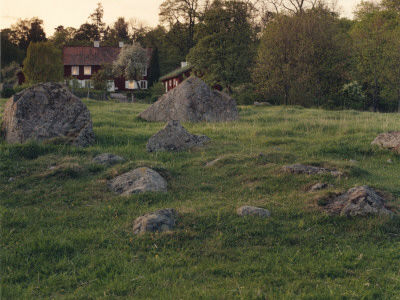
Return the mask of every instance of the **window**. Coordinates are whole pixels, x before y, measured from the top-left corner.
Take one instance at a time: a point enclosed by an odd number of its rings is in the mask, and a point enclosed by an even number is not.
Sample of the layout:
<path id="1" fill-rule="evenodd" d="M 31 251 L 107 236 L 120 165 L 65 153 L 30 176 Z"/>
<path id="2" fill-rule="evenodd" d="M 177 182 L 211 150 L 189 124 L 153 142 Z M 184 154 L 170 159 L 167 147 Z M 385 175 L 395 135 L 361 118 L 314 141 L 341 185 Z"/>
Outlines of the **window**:
<path id="1" fill-rule="evenodd" d="M 137 89 L 137 84 L 136 82 L 132 80 L 133 81 L 127 81 L 128 85 L 127 83 L 127 88 L 130 89 Z"/>
<path id="2" fill-rule="evenodd" d="M 84 75 L 91 75 L 91 66 L 84 66 Z"/>
<path id="3" fill-rule="evenodd" d="M 74 75 L 79 75 L 79 66 L 72 66 L 71 69 L 71 74 Z"/>
<path id="4" fill-rule="evenodd" d="M 147 76 L 147 69 L 146 67 L 143 71 L 143 76 Z"/>
<path id="5" fill-rule="evenodd" d="M 140 80 L 140 85 L 141 89 L 147 89 L 147 81 L 146 80 L 142 80 L 141 82 Z"/>

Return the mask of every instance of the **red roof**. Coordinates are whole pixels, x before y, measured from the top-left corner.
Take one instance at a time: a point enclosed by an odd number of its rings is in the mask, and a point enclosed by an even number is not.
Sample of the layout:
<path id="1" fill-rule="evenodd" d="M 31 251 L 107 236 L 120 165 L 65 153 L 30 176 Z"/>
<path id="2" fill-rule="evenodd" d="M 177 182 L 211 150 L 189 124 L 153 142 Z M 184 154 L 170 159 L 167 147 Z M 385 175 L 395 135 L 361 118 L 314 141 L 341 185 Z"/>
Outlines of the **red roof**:
<path id="1" fill-rule="evenodd" d="M 117 47 L 100 47 L 78 46 L 74 47 L 73 46 L 69 47 L 64 47 L 63 52 L 63 65 L 101 65 L 104 63 L 112 64 L 117 58 L 120 52 L 121 48 Z M 148 48 L 146 50 L 149 61 L 153 50 L 152 49 Z"/>

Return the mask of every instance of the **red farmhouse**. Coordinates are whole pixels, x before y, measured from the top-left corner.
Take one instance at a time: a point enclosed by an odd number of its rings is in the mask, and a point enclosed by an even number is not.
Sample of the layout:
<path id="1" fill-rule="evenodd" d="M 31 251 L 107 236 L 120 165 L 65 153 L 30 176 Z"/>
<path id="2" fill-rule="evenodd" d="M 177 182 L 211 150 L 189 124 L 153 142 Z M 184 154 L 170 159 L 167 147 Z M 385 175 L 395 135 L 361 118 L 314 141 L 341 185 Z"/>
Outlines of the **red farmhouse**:
<path id="1" fill-rule="evenodd" d="M 112 64 L 117 58 L 124 43 L 120 42 L 120 47 L 100 47 L 99 42 L 94 42 L 94 47 L 84 46 L 76 46 L 64 47 L 63 52 L 64 78 L 73 78 L 77 79 L 81 87 L 87 87 L 92 76 L 92 75 L 100 70 L 102 64 Z M 120 91 L 133 90 L 138 88 L 136 82 L 127 80 L 123 77 L 119 77 L 109 81 L 109 91 Z M 139 81 L 140 89 L 148 89 L 148 69 L 145 69 L 143 78 Z M 148 61 L 150 61 L 152 52 L 151 49 L 147 48 Z"/>
<path id="2" fill-rule="evenodd" d="M 162 81 L 165 88 L 165 92 L 168 92 L 182 82 L 183 80 L 191 75 L 192 66 L 191 66 L 185 62 L 181 62 L 181 68 L 175 70 L 165 75 L 160 78 L 160 81 Z"/>

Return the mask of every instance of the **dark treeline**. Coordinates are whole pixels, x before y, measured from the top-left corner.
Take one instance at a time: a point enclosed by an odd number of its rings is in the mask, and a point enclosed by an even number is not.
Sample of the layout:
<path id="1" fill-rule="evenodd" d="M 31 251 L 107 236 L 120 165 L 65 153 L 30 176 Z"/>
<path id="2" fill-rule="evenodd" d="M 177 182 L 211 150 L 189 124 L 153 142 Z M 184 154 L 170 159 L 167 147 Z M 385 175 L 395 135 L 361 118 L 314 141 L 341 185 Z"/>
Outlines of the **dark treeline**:
<path id="1" fill-rule="evenodd" d="M 1 36 L 2 54 L 1 58 L 3 79 L 15 71 L 25 58 L 30 43 L 49 41 L 60 51 L 64 46 L 89 46 L 96 40 L 101 41 L 101 46 L 117 46 L 119 41 L 127 43 L 138 42 L 144 47 L 153 47 L 152 81 L 178 67 L 181 61 L 189 61 L 197 73 L 212 86 L 219 86 L 236 97 L 240 104 L 250 104 L 255 101 L 268 101 L 274 104 L 295 105 L 382 111 L 400 111 L 400 0 L 383 0 L 379 2 L 361 1 L 356 10 L 354 20 L 342 18 L 335 7 L 322 0 L 167 0 L 160 5 L 159 24 L 156 28 L 148 28 L 134 19 L 118 18 L 111 26 L 103 23 L 103 9 L 101 2 L 80 28 L 58 26 L 53 36 L 47 38 L 43 29 L 43 21 L 37 18 L 29 20 L 20 20 L 10 28 L 2 29 Z"/>

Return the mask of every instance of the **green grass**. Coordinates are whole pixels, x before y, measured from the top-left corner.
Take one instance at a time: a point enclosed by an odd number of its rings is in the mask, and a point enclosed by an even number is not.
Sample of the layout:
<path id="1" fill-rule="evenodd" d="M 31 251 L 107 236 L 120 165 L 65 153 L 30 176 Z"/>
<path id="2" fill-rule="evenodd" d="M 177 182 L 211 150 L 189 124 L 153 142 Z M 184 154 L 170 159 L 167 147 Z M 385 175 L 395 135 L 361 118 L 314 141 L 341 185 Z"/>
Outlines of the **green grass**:
<path id="1" fill-rule="evenodd" d="M 147 153 L 145 147 L 147 140 L 166 124 L 144 122 L 135 117 L 147 106 L 140 104 L 123 104 L 85 100 L 93 119 L 97 142 L 89 148 L 81 149 L 68 146 L 30 143 L 23 145 L 0 144 L 1 254 L 1 299 L 332 299 L 400 299 L 400 217 L 386 218 L 355 218 L 331 217 L 321 213 L 316 195 L 345 190 L 356 185 L 366 184 L 392 195 L 388 203 L 399 213 L 400 199 L 400 157 L 369 145 L 378 133 L 399 129 L 400 115 L 347 111 L 336 112 L 292 107 L 240 108 L 240 122 L 213 124 L 215 123 L 183 124 L 191 133 L 206 134 L 213 142 L 203 148 L 177 153 Z M 138 166 L 148 166 L 160 172 L 168 181 L 169 192 L 120 197 L 107 190 L 106 180 Z M 144 213 L 167 207 L 175 208 L 180 213 L 176 229 L 171 233 L 136 236 L 132 233 L 133 220 Z M 337 168 L 346 173 L 345 177 L 285 175 L 278 172 L 281 166 L 294 163 L 304 163 Z M 273 213 L 270 219 L 238 217 L 234 211 L 241 205 L 254 205 L 269 209 Z M 107 167 L 92 165 L 91 160 L 96 154 L 110 152 L 127 158 L 125 163 Z M 304 192 L 304 187 L 319 180 L 335 185 L 333 190 L 310 194 Z M 221 156 L 225 157 L 212 166 L 205 169 L 205 163 Z M 4 98 L 0 103 L 0 116 L 6 102 Z"/>

